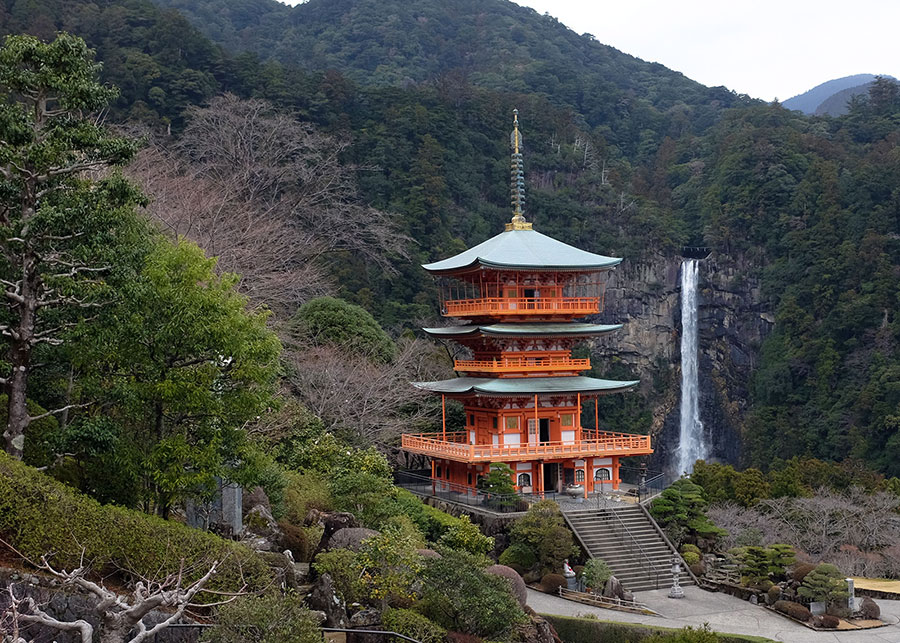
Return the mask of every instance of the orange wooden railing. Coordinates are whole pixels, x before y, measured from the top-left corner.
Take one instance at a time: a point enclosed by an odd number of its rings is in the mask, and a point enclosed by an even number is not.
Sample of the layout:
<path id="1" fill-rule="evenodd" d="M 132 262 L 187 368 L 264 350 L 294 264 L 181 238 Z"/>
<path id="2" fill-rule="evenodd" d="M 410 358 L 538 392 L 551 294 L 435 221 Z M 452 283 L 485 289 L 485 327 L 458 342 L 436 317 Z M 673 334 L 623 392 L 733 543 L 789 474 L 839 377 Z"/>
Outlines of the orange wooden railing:
<path id="1" fill-rule="evenodd" d="M 569 442 L 548 442 L 501 445 L 466 444 L 453 439 L 443 439 L 441 433 L 421 434 L 403 434 L 402 439 L 402 449 L 410 451 L 465 462 L 488 461 L 521 460 L 546 457 L 581 457 L 617 455 L 621 456 L 647 454 L 652 453 L 650 436 L 598 431 L 582 431 L 580 440 Z"/>
<path id="2" fill-rule="evenodd" d="M 514 315 L 531 315 L 574 314 L 585 315 L 599 312 L 601 303 L 601 297 L 528 298 L 515 298 L 487 297 L 473 299 L 451 300 L 444 302 L 444 316 L 487 315 L 499 314 Z"/>
<path id="3" fill-rule="evenodd" d="M 539 358 L 508 358 L 497 360 L 455 360 L 455 371 L 470 371 L 502 373 L 507 372 L 533 372 L 556 371 L 579 371 L 591 369 L 590 359 L 586 358 L 556 357 L 541 357 Z"/>

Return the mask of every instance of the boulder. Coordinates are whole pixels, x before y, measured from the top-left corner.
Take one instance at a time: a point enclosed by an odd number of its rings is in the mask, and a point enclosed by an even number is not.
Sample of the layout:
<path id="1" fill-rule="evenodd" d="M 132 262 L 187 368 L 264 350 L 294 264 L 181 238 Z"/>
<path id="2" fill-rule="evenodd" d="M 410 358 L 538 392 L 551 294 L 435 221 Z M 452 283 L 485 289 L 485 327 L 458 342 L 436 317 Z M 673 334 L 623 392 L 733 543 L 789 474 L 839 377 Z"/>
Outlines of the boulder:
<path id="1" fill-rule="evenodd" d="M 508 566 L 500 565 L 493 565 L 485 569 L 485 573 L 502 577 L 508 581 L 512 594 L 523 608 L 527 603 L 527 588 L 525 583 L 521 576 L 514 570 Z"/>
<path id="2" fill-rule="evenodd" d="M 269 499 L 262 487 L 256 486 L 251 491 L 243 493 L 241 500 L 243 514 L 246 515 L 253 508 L 257 506 L 264 506 L 271 514 L 271 504 Z"/>
<path id="3" fill-rule="evenodd" d="M 296 589 L 299 585 L 299 580 L 297 577 L 294 561 L 281 553 L 266 551 L 261 551 L 257 554 L 263 558 L 270 568 L 274 570 L 279 583 L 283 589 Z"/>
<path id="4" fill-rule="evenodd" d="M 527 623 L 520 625 L 517 629 L 517 640 L 521 643 L 563 643 L 553 627 L 548 621 L 529 610 L 526 610 L 530 617 Z"/>
<path id="5" fill-rule="evenodd" d="M 425 548 L 423 549 L 417 549 L 416 551 L 422 558 L 429 559 L 438 558 L 442 558 L 442 556 L 434 550 Z"/>
<path id="6" fill-rule="evenodd" d="M 619 580 L 614 576 L 610 576 L 605 585 L 602 594 L 604 597 L 624 600 L 625 592 L 624 588 Z"/>
<path id="7" fill-rule="evenodd" d="M 380 532 L 365 528 L 355 527 L 353 528 L 344 528 L 336 531 L 328 541 L 327 549 L 348 549 L 352 551 L 357 552 L 361 550 L 363 541 L 378 534 Z"/>
<path id="8" fill-rule="evenodd" d="M 370 608 L 368 609 L 363 609 L 355 613 L 350 619 L 350 628 L 370 629 L 375 626 L 380 625 L 381 621 L 381 615 L 379 611 Z"/>
<path id="9" fill-rule="evenodd" d="M 241 540 L 246 544 L 257 551 L 278 551 L 283 535 L 269 509 L 262 505 L 254 505 L 244 516 L 244 533 Z"/>
<path id="10" fill-rule="evenodd" d="M 324 624 L 328 627 L 346 628 L 349 622 L 347 616 L 346 607 L 334 589 L 333 582 L 329 574 L 323 574 L 315 584 L 307 598 L 307 602 L 311 609 L 323 612 L 325 616 Z"/>
<path id="11" fill-rule="evenodd" d="M 858 610 L 861 619 L 872 620 L 880 619 L 880 609 L 873 599 L 865 595 L 860 602 Z"/>

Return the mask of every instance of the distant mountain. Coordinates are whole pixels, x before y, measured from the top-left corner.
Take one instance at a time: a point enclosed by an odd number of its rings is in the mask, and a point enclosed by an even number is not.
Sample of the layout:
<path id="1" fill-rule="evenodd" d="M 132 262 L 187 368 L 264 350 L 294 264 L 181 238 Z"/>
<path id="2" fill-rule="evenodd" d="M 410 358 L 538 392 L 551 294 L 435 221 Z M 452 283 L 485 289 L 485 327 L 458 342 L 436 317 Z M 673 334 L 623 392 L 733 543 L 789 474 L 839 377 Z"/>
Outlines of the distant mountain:
<path id="1" fill-rule="evenodd" d="M 803 93 L 786 100 L 781 104 L 788 109 L 801 111 L 806 114 L 814 114 L 821 104 L 833 96 L 846 90 L 859 90 L 847 95 L 846 101 L 853 94 L 864 93 L 868 90 L 863 88 L 876 78 L 874 74 L 858 74 L 825 82 Z"/>
<path id="2" fill-rule="evenodd" d="M 867 82 L 867 83 L 847 88 L 833 94 L 827 98 L 816 108 L 814 114 L 819 115 L 840 116 L 848 113 L 848 103 L 854 96 L 861 95 L 867 95 L 873 82 Z"/>
<path id="3" fill-rule="evenodd" d="M 713 123 L 720 108 L 752 102 L 722 87 L 709 88 L 659 64 L 646 62 L 598 42 L 592 36 L 577 34 L 552 17 L 504 0 L 312 0 L 291 8 L 272 0 L 154 0 L 158 5 L 176 9 L 210 38 L 232 52 L 249 51 L 261 57 L 317 71 L 333 68 L 362 85 L 405 86 L 427 83 L 443 84 L 465 82 L 488 89 L 542 94 L 558 105 L 572 106 L 590 126 L 615 124 L 623 115 L 651 106 L 660 111 L 684 112 L 678 105 L 705 107 L 692 118 L 701 128 Z M 640 116 L 644 128 L 660 115 Z"/>

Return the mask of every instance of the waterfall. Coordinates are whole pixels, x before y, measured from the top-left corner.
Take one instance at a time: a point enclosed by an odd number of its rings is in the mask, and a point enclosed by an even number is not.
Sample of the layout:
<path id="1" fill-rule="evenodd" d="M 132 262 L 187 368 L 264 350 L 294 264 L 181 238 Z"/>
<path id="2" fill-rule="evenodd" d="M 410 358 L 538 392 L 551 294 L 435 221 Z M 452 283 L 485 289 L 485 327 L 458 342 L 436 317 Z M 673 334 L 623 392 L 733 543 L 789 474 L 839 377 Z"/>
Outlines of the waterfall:
<path id="1" fill-rule="evenodd" d="M 708 458 L 708 446 L 704 443 L 703 426 L 700 418 L 699 395 L 698 307 L 698 259 L 685 259 L 682 264 L 681 289 L 681 315 L 682 323 L 681 346 L 681 378 L 680 430 L 677 473 L 691 473 L 695 460 Z"/>

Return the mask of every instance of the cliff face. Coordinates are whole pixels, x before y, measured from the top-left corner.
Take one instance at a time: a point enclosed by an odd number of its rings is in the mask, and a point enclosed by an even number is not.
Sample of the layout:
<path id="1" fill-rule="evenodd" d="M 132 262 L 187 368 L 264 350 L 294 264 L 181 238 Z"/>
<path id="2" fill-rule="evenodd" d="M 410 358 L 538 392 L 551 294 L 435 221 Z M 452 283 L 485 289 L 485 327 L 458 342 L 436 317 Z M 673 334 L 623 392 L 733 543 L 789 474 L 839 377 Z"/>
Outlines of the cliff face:
<path id="1" fill-rule="evenodd" d="M 607 289 L 605 310 L 600 319 L 605 323 L 625 323 L 624 329 L 598 342 L 593 351 L 597 361 L 619 359 L 629 366 L 642 381 L 640 392 L 652 409 L 651 434 L 655 436 L 651 468 L 668 471 L 678 445 L 680 401 L 680 343 L 681 323 L 680 282 L 682 258 L 677 256 L 652 255 L 643 261 L 626 262 L 612 273 Z M 758 276 L 759 268 L 743 256 L 712 255 L 700 261 L 700 365 L 701 417 L 713 460 L 737 464 L 741 457 L 741 434 L 749 393 L 749 380 L 758 359 L 758 350 L 775 321 L 761 299 Z"/>

